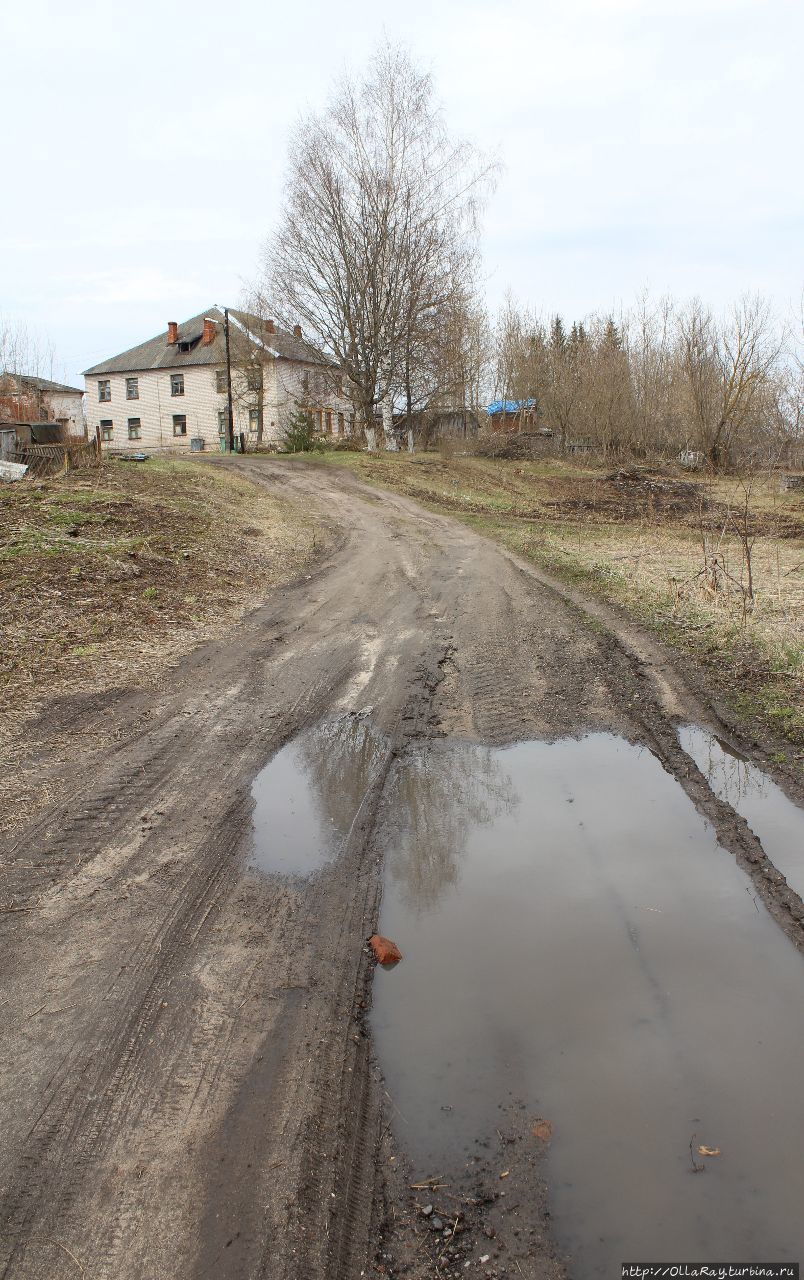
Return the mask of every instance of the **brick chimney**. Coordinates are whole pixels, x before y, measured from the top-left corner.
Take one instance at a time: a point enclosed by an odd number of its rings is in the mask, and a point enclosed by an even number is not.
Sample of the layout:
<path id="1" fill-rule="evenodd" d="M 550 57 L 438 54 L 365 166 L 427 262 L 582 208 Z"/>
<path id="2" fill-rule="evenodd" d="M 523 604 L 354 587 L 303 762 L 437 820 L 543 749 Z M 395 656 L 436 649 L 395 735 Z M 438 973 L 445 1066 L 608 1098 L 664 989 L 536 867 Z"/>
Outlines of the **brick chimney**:
<path id="1" fill-rule="evenodd" d="M 202 345 L 211 345 L 215 339 L 216 333 L 216 325 L 215 321 L 205 316 L 203 326 Z"/>
<path id="2" fill-rule="evenodd" d="M 269 319 L 264 322 L 265 331 L 269 334 L 275 334 L 276 332 L 275 322 L 273 319 Z"/>
<path id="3" fill-rule="evenodd" d="M 293 333 L 295 338 L 300 339 L 302 338 L 302 330 L 299 324 L 294 326 Z"/>
<path id="4" fill-rule="evenodd" d="M 171 322 L 168 322 L 167 331 L 167 344 L 176 344 L 178 341 L 178 327 L 177 322 Z"/>

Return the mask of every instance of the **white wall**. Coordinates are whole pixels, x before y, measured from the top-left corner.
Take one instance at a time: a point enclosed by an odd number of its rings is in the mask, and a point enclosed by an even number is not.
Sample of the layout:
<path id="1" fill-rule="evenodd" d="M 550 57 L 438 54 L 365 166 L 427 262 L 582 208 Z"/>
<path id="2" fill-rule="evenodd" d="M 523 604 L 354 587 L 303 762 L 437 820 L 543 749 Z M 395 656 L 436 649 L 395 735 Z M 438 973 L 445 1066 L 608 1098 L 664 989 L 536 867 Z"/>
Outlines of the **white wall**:
<path id="1" fill-rule="evenodd" d="M 110 383 L 111 401 L 99 402 L 98 383 L 104 380 L 104 375 L 86 378 L 87 427 L 90 437 L 94 437 L 97 425 L 105 419 L 113 422 L 112 440 L 103 442 L 103 449 L 113 452 L 132 450 L 149 452 L 164 449 L 190 450 L 190 439 L 195 436 L 202 437 L 207 449 L 219 449 L 218 411 L 226 407 L 226 395 L 216 392 L 215 366 L 199 366 L 180 369 L 151 370 L 138 373 L 112 374 L 105 375 Z M 184 395 L 171 395 L 171 373 L 182 373 L 184 378 Z M 186 436 L 173 436 L 173 415 L 186 416 L 187 432 Z M 138 399 L 126 399 L 126 381 L 135 375 L 138 380 Z M 128 439 L 128 419 L 140 419 L 140 439 Z M 236 430 L 247 430 L 247 418 L 235 411 Z"/>
<path id="2" fill-rule="evenodd" d="M 304 365 L 288 361 L 276 360 L 275 365 L 276 383 L 273 402 L 280 430 L 284 429 L 288 418 L 293 411 L 306 406 L 312 411 L 315 419 L 321 418 L 321 430 L 326 433 L 326 413 L 331 413 L 332 435 L 339 434 L 339 413 L 343 419 L 343 434 L 348 434 L 354 411 L 353 404 L 346 394 L 346 379 L 343 380 L 343 392 L 338 392 L 338 376 L 335 371 L 315 365 Z"/>
<path id="3" fill-rule="evenodd" d="M 67 429 L 71 436 L 83 437 L 84 431 L 83 397 L 80 392 L 68 393 L 43 392 L 42 399 L 51 417 L 59 421 L 66 421 Z"/>
<path id="4" fill-rule="evenodd" d="M 92 439 L 101 421 L 111 420 L 113 424 L 112 440 L 103 442 L 103 449 L 110 452 L 171 450 L 190 451 L 190 438 L 202 437 L 206 449 L 219 450 L 219 411 L 226 409 L 227 395 L 216 391 L 216 366 L 191 367 L 105 375 L 110 384 L 111 401 L 101 403 L 98 398 L 98 382 L 104 380 L 104 375 L 86 377 L 86 412 L 88 433 Z M 337 393 L 334 378 L 314 366 L 302 366 L 293 362 L 270 358 L 264 369 L 263 406 L 263 439 L 265 443 L 280 440 L 290 414 L 303 403 L 332 414 L 333 434 L 338 432 L 338 413 L 343 414 L 345 432 L 349 429 L 352 406 L 347 397 Z M 249 408 L 258 406 L 258 393 L 247 390 L 244 375 L 233 369 L 233 385 L 235 433 L 243 432 L 253 444 L 257 432 L 250 429 Z M 171 396 L 171 375 L 174 371 L 184 375 L 184 395 Z M 173 415 L 186 415 L 187 435 L 175 437 L 173 433 Z M 139 399 L 126 400 L 126 379 L 137 376 Z M 128 419 L 140 418 L 140 439 L 128 439 Z M 304 389 L 304 371 L 308 373 L 309 392 Z"/>

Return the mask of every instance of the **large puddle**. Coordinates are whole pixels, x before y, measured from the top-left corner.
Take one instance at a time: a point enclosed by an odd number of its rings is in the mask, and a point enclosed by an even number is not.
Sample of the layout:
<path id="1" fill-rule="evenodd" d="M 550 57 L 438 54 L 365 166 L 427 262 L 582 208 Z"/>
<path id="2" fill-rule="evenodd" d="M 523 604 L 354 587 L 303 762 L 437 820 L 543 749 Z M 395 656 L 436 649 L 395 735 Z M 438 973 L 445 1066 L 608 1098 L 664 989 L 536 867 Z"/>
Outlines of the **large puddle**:
<path id="1" fill-rule="evenodd" d="M 678 734 L 681 746 L 693 759 L 715 793 L 745 819 L 760 841 L 767 856 L 798 894 L 804 898 L 804 812 L 766 775 L 727 744 L 708 731 L 688 724 L 680 728 Z"/>
<path id="2" fill-rule="evenodd" d="M 608 734 L 576 740 L 523 744 L 500 751 L 446 744 L 397 763 L 386 792 L 386 878 L 380 929 L 402 947 L 404 963 L 375 977 L 373 1028 L 401 1139 L 422 1178 L 460 1173 L 480 1142 L 496 1143 L 501 1107 L 515 1100 L 552 1121 L 554 1133 L 547 1164 L 554 1232 L 571 1257 L 574 1277 L 616 1275 L 623 1260 L 797 1260 L 804 1250 L 804 1160 L 802 1156 L 802 1071 L 804 1067 L 804 961 L 754 898 L 747 880 L 679 787 L 650 754 Z M 723 1152 L 698 1176 L 690 1171 L 691 1134 Z"/>

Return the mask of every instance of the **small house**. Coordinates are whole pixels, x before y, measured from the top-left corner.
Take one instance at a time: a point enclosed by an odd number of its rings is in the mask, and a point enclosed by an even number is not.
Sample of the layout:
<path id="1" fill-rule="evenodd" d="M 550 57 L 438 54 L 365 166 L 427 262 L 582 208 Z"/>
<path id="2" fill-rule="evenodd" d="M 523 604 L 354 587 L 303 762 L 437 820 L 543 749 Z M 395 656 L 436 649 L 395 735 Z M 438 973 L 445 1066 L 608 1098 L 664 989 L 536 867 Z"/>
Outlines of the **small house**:
<path id="1" fill-rule="evenodd" d="M 0 375 L 0 416 L 7 420 L 25 422 L 52 422 L 60 426 L 66 435 L 83 438 L 85 434 L 83 404 L 84 393 L 79 389 L 36 376 L 2 371 Z"/>
<path id="2" fill-rule="evenodd" d="M 497 400 L 488 405 L 487 412 L 490 431 L 497 433 L 519 433 L 537 430 L 537 403 L 534 398 L 521 400 Z"/>

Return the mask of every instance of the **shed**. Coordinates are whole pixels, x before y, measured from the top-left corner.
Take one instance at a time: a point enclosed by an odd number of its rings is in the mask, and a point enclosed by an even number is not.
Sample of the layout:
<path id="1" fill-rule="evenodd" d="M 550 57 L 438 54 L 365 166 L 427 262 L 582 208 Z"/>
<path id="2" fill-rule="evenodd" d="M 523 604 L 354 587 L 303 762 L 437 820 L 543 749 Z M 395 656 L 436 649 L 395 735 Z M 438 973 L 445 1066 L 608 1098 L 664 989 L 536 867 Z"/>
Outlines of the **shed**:
<path id="1" fill-rule="evenodd" d="M 15 424 L 16 434 L 16 443 L 18 448 L 23 448 L 28 445 L 56 445 L 63 442 L 63 429 L 61 423 L 50 421 L 40 422 L 20 422 Z"/>
<path id="2" fill-rule="evenodd" d="M 13 461 L 16 449 L 16 423 L 0 422 L 0 460 L 9 461 Z"/>
<path id="3" fill-rule="evenodd" d="M 493 432 L 512 433 L 535 430 L 537 422 L 537 402 L 533 397 L 522 400 L 497 400 L 488 405 L 487 410 L 490 428 Z"/>

